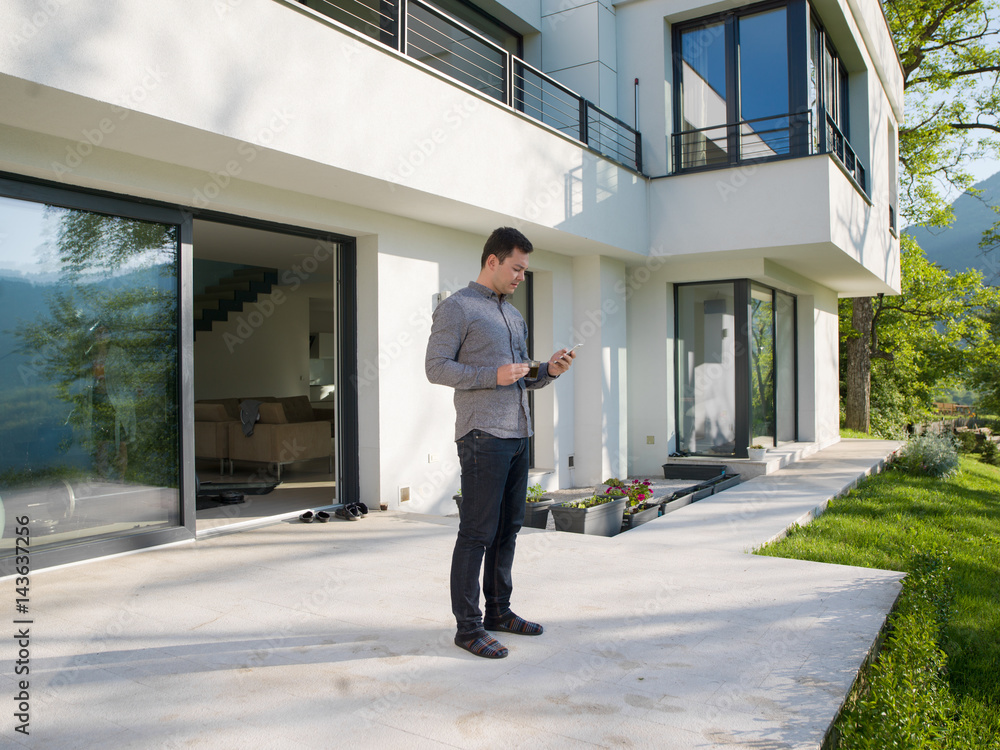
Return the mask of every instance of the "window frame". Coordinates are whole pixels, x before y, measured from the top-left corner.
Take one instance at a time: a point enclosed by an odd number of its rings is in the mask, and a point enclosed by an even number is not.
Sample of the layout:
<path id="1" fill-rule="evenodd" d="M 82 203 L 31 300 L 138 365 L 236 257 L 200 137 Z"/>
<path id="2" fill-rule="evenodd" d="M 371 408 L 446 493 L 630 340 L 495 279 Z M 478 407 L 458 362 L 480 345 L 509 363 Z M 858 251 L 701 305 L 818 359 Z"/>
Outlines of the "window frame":
<path id="1" fill-rule="evenodd" d="M 826 63 L 829 56 L 836 74 L 836 91 L 831 92 L 837 106 L 833 119 L 846 141 L 850 141 L 850 113 L 849 74 L 841 56 L 814 8 L 807 0 L 768 0 L 763 2 L 731 9 L 674 24 L 672 30 L 673 112 L 672 143 L 670 147 L 673 174 L 690 173 L 786 159 L 831 152 L 826 136 L 817 135 L 825 128 L 828 99 Z M 789 144 L 786 152 L 769 156 L 742 157 L 739 150 L 739 127 L 742 122 L 739 59 L 739 19 L 780 8 L 786 8 L 787 47 Z M 685 33 L 715 25 L 722 24 L 725 30 L 726 105 L 726 122 L 710 125 L 704 129 L 726 129 L 726 159 L 709 163 L 684 165 L 682 133 L 686 133 L 684 122 L 684 66 L 682 38 Z M 823 51 L 818 60 L 816 88 L 817 104 L 815 110 L 810 101 L 810 70 L 814 27 L 818 35 L 818 43 Z M 780 112 L 770 119 L 781 118 Z"/>

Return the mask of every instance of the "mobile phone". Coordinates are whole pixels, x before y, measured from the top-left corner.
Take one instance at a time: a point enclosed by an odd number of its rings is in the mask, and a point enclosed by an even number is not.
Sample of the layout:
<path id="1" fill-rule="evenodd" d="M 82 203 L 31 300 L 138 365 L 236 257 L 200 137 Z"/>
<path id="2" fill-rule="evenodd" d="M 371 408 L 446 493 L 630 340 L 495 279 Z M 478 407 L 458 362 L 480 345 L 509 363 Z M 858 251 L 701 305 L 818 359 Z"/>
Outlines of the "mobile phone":
<path id="1" fill-rule="evenodd" d="M 578 348 L 583 345 L 582 343 L 578 343 L 571 348 L 567 350 L 563 356 L 565 356 Z"/>

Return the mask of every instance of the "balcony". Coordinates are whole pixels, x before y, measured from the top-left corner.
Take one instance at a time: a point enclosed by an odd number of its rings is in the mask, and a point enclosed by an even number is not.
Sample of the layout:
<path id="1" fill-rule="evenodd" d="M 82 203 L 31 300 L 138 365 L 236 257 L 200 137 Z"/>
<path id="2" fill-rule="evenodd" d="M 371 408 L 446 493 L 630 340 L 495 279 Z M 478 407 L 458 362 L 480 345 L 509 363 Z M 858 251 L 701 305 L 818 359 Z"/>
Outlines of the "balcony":
<path id="1" fill-rule="evenodd" d="M 421 0 L 298 0 L 302 5 L 406 55 L 459 82 L 578 141 L 599 154 L 629 169 L 642 173 L 641 136 L 635 129 L 595 105 L 478 32 Z"/>
<path id="2" fill-rule="evenodd" d="M 679 132 L 673 135 L 674 161 L 676 172 L 680 173 L 752 164 L 786 158 L 793 158 L 825 153 L 834 156 L 851 178 L 860 192 L 867 196 L 868 192 L 865 169 L 847 139 L 831 117 L 821 109 L 820 115 L 827 127 L 814 129 L 811 112 L 781 115 Z"/>

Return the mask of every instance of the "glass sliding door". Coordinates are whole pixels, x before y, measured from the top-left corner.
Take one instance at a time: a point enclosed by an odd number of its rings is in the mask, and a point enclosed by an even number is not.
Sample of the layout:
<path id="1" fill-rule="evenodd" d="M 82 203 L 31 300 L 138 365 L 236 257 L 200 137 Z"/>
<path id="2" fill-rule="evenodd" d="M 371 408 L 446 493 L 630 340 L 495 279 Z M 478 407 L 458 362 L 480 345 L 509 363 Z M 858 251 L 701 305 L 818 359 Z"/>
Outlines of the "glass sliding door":
<path id="1" fill-rule="evenodd" d="M 682 93 L 680 105 L 682 137 L 679 156 L 681 168 L 727 164 L 729 160 L 728 131 L 728 97 L 726 47 L 726 31 L 724 23 L 715 23 L 684 31 L 680 36 L 681 53 L 680 58 Z"/>
<path id="2" fill-rule="evenodd" d="M 677 363 L 679 404 L 678 417 L 678 448 L 687 453 L 732 455 L 736 448 L 736 405 L 735 401 L 736 363 L 735 306 L 734 283 L 683 285 L 676 287 Z"/>
<path id="3" fill-rule="evenodd" d="M 769 447 L 797 439 L 796 297 L 745 279 L 739 280 L 675 285 L 675 329 L 677 401 L 677 451 L 686 454 L 746 457 L 746 448 L 754 443 Z"/>
<path id="4" fill-rule="evenodd" d="M 11 558 L 15 525 L 29 527 L 33 553 L 174 526 L 180 523 L 178 403 L 178 272 L 179 226 L 0 196 L 0 310 L 0 454 L 0 525 L 0 563 Z"/>
<path id="5" fill-rule="evenodd" d="M 797 414 L 796 321 L 796 298 L 784 292 L 775 291 L 775 394 L 777 443 L 797 441 Z"/>
<path id="6" fill-rule="evenodd" d="M 786 9 L 782 7 L 764 12 L 738 17 L 739 40 L 738 45 L 739 86 L 740 160 L 761 159 L 790 153 L 789 118 L 789 76 Z"/>
<path id="7" fill-rule="evenodd" d="M 524 283 L 520 284 L 513 294 L 508 295 L 508 300 L 518 311 L 524 320 L 527 327 L 527 335 L 526 342 L 529 358 L 535 358 L 533 335 L 533 272 L 526 271 Z M 528 391 L 529 408 L 532 432 L 534 433 L 535 420 L 534 411 L 534 391 Z M 529 440 L 529 466 L 535 468 L 535 437 L 533 433 Z"/>
<path id="8" fill-rule="evenodd" d="M 774 306 L 772 290 L 755 284 L 751 284 L 749 319 L 748 323 L 750 380 L 750 443 L 772 448 L 775 444 L 775 359 Z"/>

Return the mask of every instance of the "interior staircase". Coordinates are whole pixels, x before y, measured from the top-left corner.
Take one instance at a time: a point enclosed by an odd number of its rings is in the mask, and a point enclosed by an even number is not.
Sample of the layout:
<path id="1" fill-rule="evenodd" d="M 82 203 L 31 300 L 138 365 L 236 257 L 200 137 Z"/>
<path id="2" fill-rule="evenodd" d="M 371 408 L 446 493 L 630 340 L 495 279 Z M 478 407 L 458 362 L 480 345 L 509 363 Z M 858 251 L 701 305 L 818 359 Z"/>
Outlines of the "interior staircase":
<path id="1" fill-rule="evenodd" d="M 217 284 L 206 287 L 205 292 L 194 295 L 194 329 L 196 338 L 199 331 L 210 332 L 215 321 L 228 321 L 229 314 L 242 312 L 245 305 L 256 302 L 259 295 L 269 294 L 278 281 L 278 270 L 272 268 L 249 267 L 236 269 L 229 275 L 219 280 Z"/>

